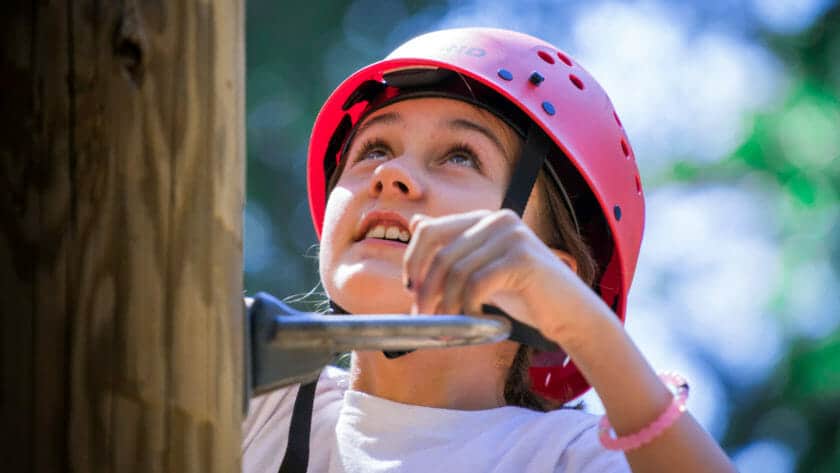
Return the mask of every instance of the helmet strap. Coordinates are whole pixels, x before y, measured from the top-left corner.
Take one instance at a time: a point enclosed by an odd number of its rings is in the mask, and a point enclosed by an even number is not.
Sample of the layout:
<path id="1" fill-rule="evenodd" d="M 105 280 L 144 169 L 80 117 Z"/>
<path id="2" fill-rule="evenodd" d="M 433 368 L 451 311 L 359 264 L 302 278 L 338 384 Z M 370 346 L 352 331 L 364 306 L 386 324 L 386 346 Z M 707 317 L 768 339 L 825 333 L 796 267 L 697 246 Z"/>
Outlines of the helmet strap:
<path id="1" fill-rule="evenodd" d="M 526 206 L 536 181 L 539 171 L 546 159 L 551 147 L 551 141 L 538 125 L 531 123 L 528 128 L 524 146 L 513 171 L 509 185 L 501 207 L 510 209 L 522 218 Z"/>

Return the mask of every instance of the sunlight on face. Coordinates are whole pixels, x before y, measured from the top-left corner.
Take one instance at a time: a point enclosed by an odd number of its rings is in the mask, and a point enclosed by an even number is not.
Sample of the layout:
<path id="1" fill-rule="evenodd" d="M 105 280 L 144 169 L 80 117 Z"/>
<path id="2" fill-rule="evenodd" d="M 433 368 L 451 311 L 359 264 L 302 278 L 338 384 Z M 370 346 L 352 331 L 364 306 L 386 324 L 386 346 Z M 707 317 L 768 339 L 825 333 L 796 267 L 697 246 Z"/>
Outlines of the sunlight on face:
<path id="1" fill-rule="evenodd" d="M 508 126 L 490 113 L 460 101 L 440 98 L 423 98 L 398 102 L 375 112 L 360 125 L 344 159 L 344 168 L 328 200 L 321 243 L 320 274 L 325 288 L 331 299 L 352 313 L 407 312 L 410 305 L 410 295 L 402 286 L 402 259 L 406 245 L 399 235 L 405 240 L 408 223 L 415 214 L 438 216 L 481 209 L 495 210 L 500 207 L 519 145 L 519 138 Z"/>

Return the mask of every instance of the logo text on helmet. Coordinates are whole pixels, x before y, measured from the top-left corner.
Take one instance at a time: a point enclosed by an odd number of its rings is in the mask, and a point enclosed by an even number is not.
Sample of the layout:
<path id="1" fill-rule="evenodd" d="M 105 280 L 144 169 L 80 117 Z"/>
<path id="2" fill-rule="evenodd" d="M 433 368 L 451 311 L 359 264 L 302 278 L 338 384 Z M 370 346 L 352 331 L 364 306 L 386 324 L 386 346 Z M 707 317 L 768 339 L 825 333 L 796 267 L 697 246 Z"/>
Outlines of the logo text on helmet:
<path id="1" fill-rule="evenodd" d="M 473 47 L 466 45 L 451 44 L 443 47 L 442 52 L 449 55 L 465 55 L 475 57 L 484 57 L 487 53 L 485 49 L 477 47 Z"/>

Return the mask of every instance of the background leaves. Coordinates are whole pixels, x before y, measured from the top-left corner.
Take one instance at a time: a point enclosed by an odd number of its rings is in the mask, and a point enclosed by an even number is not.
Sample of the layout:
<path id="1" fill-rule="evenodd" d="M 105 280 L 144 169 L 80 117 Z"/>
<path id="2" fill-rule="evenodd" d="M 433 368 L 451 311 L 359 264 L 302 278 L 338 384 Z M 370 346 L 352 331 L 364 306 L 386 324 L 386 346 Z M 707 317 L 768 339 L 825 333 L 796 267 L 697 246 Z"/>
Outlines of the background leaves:
<path id="1" fill-rule="evenodd" d="M 840 264 L 840 7 L 832 0 L 687 1 L 676 4 L 654 0 L 635 2 L 480 1 L 322 0 L 304 3 L 249 0 L 247 26 L 248 199 L 245 211 L 245 284 L 249 292 L 264 290 L 283 296 L 317 292 L 317 249 L 306 202 L 305 163 L 307 141 L 315 115 L 330 91 L 346 76 L 418 33 L 451 26 L 478 25 L 519 29 L 552 42 L 573 55 L 598 78 L 610 94 L 634 145 L 648 201 L 646 235 L 630 300 L 627 328 L 657 369 L 681 370 L 694 382 L 689 407 L 735 459 L 742 472 L 840 471 L 840 299 L 838 281 Z M 586 397 L 588 409 L 598 412 L 600 403 L 592 393 Z"/>

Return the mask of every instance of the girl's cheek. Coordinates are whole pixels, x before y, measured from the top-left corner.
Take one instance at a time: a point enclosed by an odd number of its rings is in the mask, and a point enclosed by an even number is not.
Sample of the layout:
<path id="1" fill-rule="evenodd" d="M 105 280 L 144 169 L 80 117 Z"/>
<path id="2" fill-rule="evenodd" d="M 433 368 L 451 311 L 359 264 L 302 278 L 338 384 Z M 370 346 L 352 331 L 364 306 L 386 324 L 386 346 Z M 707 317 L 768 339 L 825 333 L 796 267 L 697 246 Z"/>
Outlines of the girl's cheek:
<path id="1" fill-rule="evenodd" d="M 336 186 L 330 194 L 326 206 L 323 227 L 323 234 L 332 233 L 342 226 L 352 223 L 345 221 L 351 219 L 348 211 L 350 206 L 352 194 L 347 188 Z M 352 233 L 352 227 L 348 230 Z"/>
<path id="2" fill-rule="evenodd" d="M 325 264 L 329 264 L 332 261 L 334 252 L 338 250 L 336 247 L 343 234 L 349 242 L 356 224 L 353 218 L 351 210 L 351 201 L 352 193 L 345 188 L 336 186 L 329 196 L 324 217 L 321 240 L 320 261 L 323 270 Z"/>

